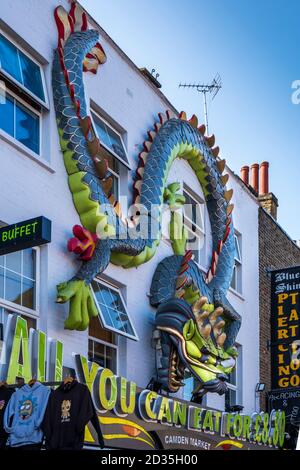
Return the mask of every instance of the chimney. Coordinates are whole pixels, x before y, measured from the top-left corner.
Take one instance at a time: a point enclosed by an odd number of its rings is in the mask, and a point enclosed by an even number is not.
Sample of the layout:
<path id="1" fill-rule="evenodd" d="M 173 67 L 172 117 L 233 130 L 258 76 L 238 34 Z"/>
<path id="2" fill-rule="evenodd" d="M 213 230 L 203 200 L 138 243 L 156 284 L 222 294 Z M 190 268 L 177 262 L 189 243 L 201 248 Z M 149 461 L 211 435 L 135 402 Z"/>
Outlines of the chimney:
<path id="1" fill-rule="evenodd" d="M 249 166 L 243 166 L 241 169 L 241 178 L 244 183 L 244 184 L 249 185 Z"/>
<path id="2" fill-rule="evenodd" d="M 251 165 L 251 179 L 250 184 L 256 193 L 258 193 L 259 179 L 259 165 L 256 163 L 255 163 Z"/>
<path id="3" fill-rule="evenodd" d="M 263 161 L 260 165 L 259 185 L 259 195 L 264 195 L 269 193 L 269 162 Z"/>
<path id="4" fill-rule="evenodd" d="M 241 169 L 241 178 L 245 185 L 255 194 L 259 201 L 262 207 L 268 212 L 269 212 L 274 219 L 277 220 L 277 215 L 278 201 L 275 195 L 271 192 L 269 192 L 269 162 L 264 161 L 259 165 L 255 163 L 251 165 L 250 180 L 250 185 L 249 182 L 249 166 L 243 166 Z"/>
<path id="5" fill-rule="evenodd" d="M 260 184 L 259 185 L 259 196 L 258 198 L 262 207 L 268 212 L 269 212 L 274 219 L 277 220 L 277 216 L 278 200 L 272 192 L 269 192 L 269 162 L 264 161 L 260 164 L 259 175 Z"/>

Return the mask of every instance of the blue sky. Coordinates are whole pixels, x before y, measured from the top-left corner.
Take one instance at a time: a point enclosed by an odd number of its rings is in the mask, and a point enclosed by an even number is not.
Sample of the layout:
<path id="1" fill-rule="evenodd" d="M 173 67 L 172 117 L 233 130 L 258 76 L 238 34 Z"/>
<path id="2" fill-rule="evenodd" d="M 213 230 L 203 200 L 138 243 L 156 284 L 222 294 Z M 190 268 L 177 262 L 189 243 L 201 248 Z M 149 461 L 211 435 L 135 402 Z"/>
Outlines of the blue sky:
<path id="1" fill-rule="evenodd" d="M 217 72 L 222 76 L 223 88 L 209 107 L 209 119 L 210 133 L 215 133 L 217 143 L 221 149 L 221 155 L 226 158 L 230 167 L 237 173 L 243 165 L 266 160 L 270 162 L 270 190 L 279 198 L 278 221 L 293 239 L 300 239 L 300 105 L 292 104 L 292 82 L 300 78 L 300 0 L 185 0 L 81 0 L 82 4 L 108 33 L 139 67 L 155 68 L 160 75 L 159 79 L 163 86 L 162 91 L 178 109 L 197 114 L 200 120 L 204 120 L 202 98 L 198 91 L 178 89 L 179 82 L 210 82 Z"/>

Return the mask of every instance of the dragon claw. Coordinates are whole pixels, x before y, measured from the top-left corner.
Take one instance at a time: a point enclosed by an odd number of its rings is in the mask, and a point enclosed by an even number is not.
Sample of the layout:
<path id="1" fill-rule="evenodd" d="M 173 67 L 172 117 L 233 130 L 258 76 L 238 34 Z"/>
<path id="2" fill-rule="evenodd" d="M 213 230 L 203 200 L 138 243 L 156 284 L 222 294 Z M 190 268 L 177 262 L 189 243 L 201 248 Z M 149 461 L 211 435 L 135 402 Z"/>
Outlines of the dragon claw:
<path id="1" fill-rule="evenodd" d="M 90 318 L 98 315 L 98 311 L 89 285 L 84 280 L 70 280 L 70 281 L 62 283 L 57 286 L 57 296 L 56 303 L 63 303 L 70 301 L 69 315 L 64 324 L 65 328 L 66 329 L 83 331 L 88 327 Z"/>

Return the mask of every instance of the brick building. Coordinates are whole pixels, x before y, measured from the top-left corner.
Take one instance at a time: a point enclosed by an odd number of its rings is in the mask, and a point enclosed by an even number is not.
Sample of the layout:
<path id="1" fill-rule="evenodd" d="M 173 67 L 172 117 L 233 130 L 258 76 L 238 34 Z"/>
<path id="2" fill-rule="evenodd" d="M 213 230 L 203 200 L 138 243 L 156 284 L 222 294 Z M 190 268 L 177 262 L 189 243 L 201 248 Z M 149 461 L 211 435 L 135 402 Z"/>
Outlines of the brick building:
<path id="1" fill-rule="evenodd" d="M 259 287 L 260 333 L 260 382 L 265 384 L 265 392 L 260 394 L 260 405 L 261 409 L 265 409 L 267 405 L 267 392 L 271 390 L 271 351 L 269 345 L 271 337 L 270 325 L 271 305 L 271 285 L 270 281 L 269 270 L 300 265 L 300 248 L 296 242 L 287 234 L 277 221 L 277 216 L 278 200 L 272 192 L 269 193 L 268 162 L 262 162 L 260 165 L 256 164 L 251 165 L 250 178 L 249 177 L 249 167 L 246 166 L 241 169 L 241 178 L 248 187 L 257 197 L 260 204 L 258 213 L 259 223 Z"/>

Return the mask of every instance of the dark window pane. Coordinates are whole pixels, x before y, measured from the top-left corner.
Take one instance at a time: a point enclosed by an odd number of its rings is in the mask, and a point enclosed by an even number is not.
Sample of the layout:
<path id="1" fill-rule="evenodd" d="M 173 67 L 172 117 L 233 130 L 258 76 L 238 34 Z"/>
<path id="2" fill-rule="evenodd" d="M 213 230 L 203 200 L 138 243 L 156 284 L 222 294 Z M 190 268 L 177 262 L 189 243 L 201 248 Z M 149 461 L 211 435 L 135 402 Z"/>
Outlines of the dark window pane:
<path id="1" fill-rule="evenodd" d="M 27 321 L 28 335 L 30 330 L 31 329 L 36 329 L 36 319 L 34 319 L 30 317 L 22 315 L 20 316 L 25 319 Z"/>
<path id="2" fill-rule="evenodd" d="M 4 266 L 5 260 L 5 256 L 3 255 L 1 256 L 0 257 L 0 266 Z"/>
<path id="3" fill-rule="evenodd" d="M 21 276 L 18 275 L 6 270 L 5 275 L 5 299 L 9 301 L 13 302 L 19 305 L 21 305 Z"/>
<path id="4" fill-rule="evenodd" d="M 16 139 L 21 142 L 27 147 L 39 155 L 39 117 L 27 109 L 19 103 L 17 103 L 16 108 Z"/>
<path id="5" fill-rule="evenodd" d="M 0 298 L 4 298 L 4 270 L 0 265 Z"/>
<path id="6" fill-rule="evenodd" d="M 237 284 L 236 279 L 237 275 L 237 271 L 236 264 L 233 269 L 233 273 L 231 283 L 231 287 L 236 290 L 237 288 Z"/>
<path id="7" fill-rule="evenodd" d="M 93 281 L 92 284 L 93 289 L 95 293 L 98 303 L 102 305 L 102 304 L 105 305 L 110 302 L 110 295 L 108 290 L 104 288 L 102 289 L 100 288 L 100 284 L 96 282 Z"/>
<path id="8" fill-rule="evenodd" d="M 92 340 L 88 340 L 88 353 L 89 359 L 90 361 L 93 356 L 93 342 Z"/>
<path id="9" fill-rule="evenodd" d="M 109 170 L 111 170 L 115 172 L 117 174 L 119 174 L 119 163 L 118 159 L 114 156 L 107 150 L 103 147 L 101 147 L 100 150 L 100 156 L 107 160 Z"/>
<path id="10" fill-rule="evenodd" d="M 128 161 L 121 140 L 120 136 L 113 131 L 112 129 L 107 126 L 106 125 L 107 132 L 109 136 L 110 142 L 110 148 L 123 160 L 128 163 Z"/>
<path id="11" fill-rule="evenodd" d="M 134 335 L 134 332 L 127 316 L 126 315 L 126 320 L 123 319 L 122 321 L 123 327 L 126 333 L 131 334 L 129 335 Z"/>
<path id="12" fill-rule="evenodd" d="M 105 346 L 105 350 L 106 358 L 105 356 L 106 362 L 106 367 L 115 373 L 117 372 L 116 363 L 116 359 L 117 353 L 116 349 Z"/>
<path id="13" fill-rule="evenodd" d="M 229 378 L 229 383 L 231 383 L 233 385 L 237 385 L 236 380 L 236 369 L 234 369 L 234 371 L 230 373 Z"/>
<path id="14" fill-rule="evenodd" d="M 121 301 L 121 299 L 119 293 L 110 289 L 110 292 L 112 299 L 111 307 L 114 309 L 125 312 L 125 310 Z"/>
<path id="15" fill-rule="evenodd" d="M 112 175 L 113 182 L 112 187 L 112 194 L 117 202 L 119 199 L 119 180 L 117 176 Z"/>
<path id="16" fill-rule="evenodd" d="M 91 336 L 100 340 L 102 340 L 108 343 L 115 344 L 115 336 L 112 332 L 108 330 L 103 328 L 102 326 L 100 317 L 96 316 L 98 317 L 93 317 L 90 319 L 89 328 L 89 336 Z"/>
<path id="17" fill-rule="evenodd" d="M 102 367 L 105 367 L 105 349 L 104 345 L 96 342 L 93 342 L 93 347 L 94 351 L 93 352 L 93 356 L 92 360 L 98 364 Z"/>
<path id="18" fill-rule="evenodd" d="M 95 118 L 95 123 L 96 131 L 100 140 L 100 142 L 107 146 L 108 147 L 110 147 L 110 142 L 108 134 L 106 128 L 105 124 L 101 121 L 99 119 Z"/>
<path id="19" fill-rule="evenodd" d="M 0 33 L 0 63 L 2 68 L 19 82 L 22 83 L 22 79 L 21 74 L 17 48 L 4 37 Z"/>
<path id="20" fill-rule="evenodd" d="M 228 390 L 225 394 L 225 404 L 226 410 L 230 411 L 228 409 L 228 408 L 233 406 L 237 404 L 237 394 L 236 390 L 228 389 Z"/>
<path id="21" fill-rule="evenodd" d="M 5 99 L 4 103 L 0 104 L 0 128 L 6 132 L 13 137 L 14 137 L 14 100 L 6 93 Z"/>
<path id="22" fill-rule="evenodd" d="M 34 264 L 35 255 L 35 251 L 31 249 L 27 249 L 23 251 L 23 275 L 32 279 L 35 279 L 35 274 L 34 270 L 35 262 Z"/>
<path id="23" fill-rule="evenodd" d="M 184 380 L 185 385 L 183 390 L 184 392 L 184 398 L 185 400 L 190 401 L 192 396 L 192 393 L 195 387 L 195 382 L 193 377 L 189 371 L 185 371 L 185 375 Z"/>
<path id="24" fill-rule="evenodd" d="M 115 328 L 115 312 L 111 309 L 105 306 L 106 305 L 102 305 L 100 306 L 103 317 L 104 320 L 106 325 Z"/>
<path id="25" fill-rule="evenodd" d="M 113 298 L 111 297 L 110 290 L 102 285 L 101 287 L 99 283 L 98 285 L 100 296 L 100 302 L 105 305 L 111 307 L 113 307 L 112 302 L 113 304 Z"/>
<path id="26" fill-rule="evenodd" d="M 108 148 L 112 150 L 122 160 L 128 164 L 128 161 L 120 135 L 118 134 L 94 114 L 95 130 L 100 140 L 100 143 L 104 144 Z M 109 164 L 110 168 L 113 168 L 110 166 Z"/>
<path id="27" fill-rule="evenodd" d="M 193 198 L 185 191 L 184 190 L 183 194 L 185 198 L 185 203 L 184 212 L 185 216 L 195 224 L 202 229 L 204 229 L 203 218 L 201 203 Z"/>
<path id="28" fill-rule="evenodd" d="M 43 89 L 40 67 L 20 51 L 19 52 L 20 62 L 22 71 L 23 79 L 23 85 L 42 100 L 45 100 Z"/>
<path id="29" fill-rule="evenodd" d="M 32 281 L 23 277 L 22 280 L 22 304 L 23 306 L 28 308 L 33 309 L 35 308 L 34 302 L 35 294 L 34 296 L 35 289 L 35 285 L 34 281 Z"/>
<path id="30" fill-rule="evenodd" d="M 235 256 L 237 260 L 241 262 L 240 243 L 239 245 L 240 242 L 237 236 L 235 236 Z"/>
<path id="31" fill-rule="evenodd" d="M 15 272 L 21 274 L 21 264 L 22 252 L 20 251 L 18 252 L 11 253 L 7 255 L 6 256 L 6 268 Z"/>

